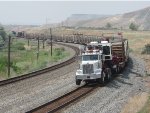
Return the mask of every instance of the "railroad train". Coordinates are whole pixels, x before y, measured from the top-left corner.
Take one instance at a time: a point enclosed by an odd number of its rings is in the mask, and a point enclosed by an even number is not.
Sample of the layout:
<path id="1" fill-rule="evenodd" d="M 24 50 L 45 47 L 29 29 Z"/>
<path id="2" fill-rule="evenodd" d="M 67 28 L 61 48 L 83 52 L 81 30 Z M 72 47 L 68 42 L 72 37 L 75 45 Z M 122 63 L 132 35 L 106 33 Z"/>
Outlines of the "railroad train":
<path id="1" fill-rule="evenodd" d="M 95 81 L 103 84 L 111 79 L 115 73 L 118 73 L 122 71 L 120 70 L 123 70 L 128 61 L 129 55 L 129 53 L 128 40 L 123 38 L 122 32 L 115 35 L 114 34 L 115 33 L 107 33 L 110 35 L 112 35 L 113 34 L 113 36 L 106 36 L 108 34 L 103 34 L 100 38 L 100 36 L 76 35 L 69 35 L 58 37 L 54 37 L 54 41 L 63 42 L 68 43 L 68 42 L 72 43 L 76 43 L 84 45 L 84 49 L 80 50 L 82 51 L 80 57 L 81 57 L 80 61 L 79 68 L 76 72 L 76 78 L 75 76 L 76 81 L 76 85 L 80 85 L 81 81 L 85 81 L 86 83 L 91 81 Z"/>
<path id="2" fill-rule="evenodd" d="M 77 34 L 67 34 L 60 36 L 53 35 L 52 38 L 53 41 L 58 42 L 72 43 L 81 44 L 86 44 L 92 41 L 96 41 L 100 42 L 101 38 L 101 36 L 91 35 L 86 35 L 75 33 Z M 46 39 L 44 40 L 50 39 L 50 35 L 40 34 L 26 33 L 26 35 L 24 31 L 20 31 L 22 32 L 16 32 L 16 37 L 21 38 L 35 39 L 40 38 L 40 40 Z"/>
<path id="3" fill-rule="evenodd" d="M 25 36 L 25 32 L 23 31 L 19 32 L 16 32 L 16 37 L 19 37 L 24 38 Z"/>
<path id="4" fill-rule="evenodd" d="M 61 35 L 60 37 L 60 35 L 56 36 L 58 35 L 53 35 L 52 38 L 53 41 L 58 42 L 72 43 L 81 44 L 87 44 L 93 41 L 101 42 L 99 41 L 104 40 L 107 38 L 121 37 L 120 38 L 122 37 L 122 33 L 118 32 L 120 33 L 115 34 L 117 33 L 104 33 L 100 36 L 94 35 L 84 35 L 80 33 L 66 34 Z M 16 32 L 16 37 L 21 38 L 35 39 L 40 38 L 38 39 L 43 40 L 44 37 L 44 40 L 50 39 L 50 35 L 42 34 L 26 33 L 23 31 L 19 31 L 21 32 Z M 109 34 L 114 35 L 112 36 L 104 36 L 106 35 Z"/>
<path id="5" fill-rule="evenodd" d="M 86 35 L 80 34 L 74 34 L 58 36 L 52 36 L 52 41 L 57 42 L 73 43 L 80 44 L 84 45 L 84 48 L 81 53 L 81 62 L 79 68 L 76 72 L 76 76 L 75 77 L 76 81 L 76 85 L 80 85 L 81 81 L 89 82 L 90 81 L 95 81 L 99 82 L 103 84 L 104 83 L 112 78 L 112 73 L 118 73 L 124 68 L 126 63 L 127 63 L 129 54 L 128 45 L 128 40 L 123 38 L 123 37 L 122 33 L 118 33 L 117 35 L 109 36 L 103 36 L 106 34 L 104 34 L 101 36 Z M 41 35 L 26 34 L 26 38 L 31 39 L 35 39 L 40 37 L 41 41 L 44 37 L 44 39 L 49 39 L 50 37 L 51 36 Z M 114 33 L 109 33 L 109 35 L 112 34 Z"/>

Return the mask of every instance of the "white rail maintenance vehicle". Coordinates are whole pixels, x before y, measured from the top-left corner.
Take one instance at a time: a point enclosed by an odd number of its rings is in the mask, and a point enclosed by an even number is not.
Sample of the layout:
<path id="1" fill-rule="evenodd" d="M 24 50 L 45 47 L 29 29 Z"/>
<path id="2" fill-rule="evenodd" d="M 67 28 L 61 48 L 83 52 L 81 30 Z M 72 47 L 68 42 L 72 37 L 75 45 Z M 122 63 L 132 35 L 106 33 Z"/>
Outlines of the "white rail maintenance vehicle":
<path id="1" fill-rule="evenodd" d="M 109 81 L 112 77 L 112 73 L 116 73 L 120 72 L 120 70 L 124 68 L 126 61 L 127 63 L 128 57 L 128 42 L 126 39 L 122 39 L 113 43 L 114 42 L 102 41 L 100 42 L 102 43 L 94 42 L 89 43 L 91 44 L 86 45 L 84 49 L 81 54 L 81 60 L 79 68 L 76 72 L 76 85 L 80 85 L 81 81 L 89 82 L 91 81 L 95 81 L 100 83 L 104 85 L 105 81 Z"/>

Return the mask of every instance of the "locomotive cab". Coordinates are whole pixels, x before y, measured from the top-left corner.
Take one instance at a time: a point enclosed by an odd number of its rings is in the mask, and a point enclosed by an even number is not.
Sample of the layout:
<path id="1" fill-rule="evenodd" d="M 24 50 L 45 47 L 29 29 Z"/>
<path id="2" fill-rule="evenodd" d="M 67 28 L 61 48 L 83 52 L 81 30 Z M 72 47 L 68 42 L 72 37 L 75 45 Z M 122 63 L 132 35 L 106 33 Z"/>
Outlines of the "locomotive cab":
<path id="1" fill-rule="evenodd" d="M 109 41 L 101 41 L 102 51 L 105 56 L 105 60 L 112 60 L 112 53 L 111 48 L 112 44 L 110 43 L 107 42 Z"/>

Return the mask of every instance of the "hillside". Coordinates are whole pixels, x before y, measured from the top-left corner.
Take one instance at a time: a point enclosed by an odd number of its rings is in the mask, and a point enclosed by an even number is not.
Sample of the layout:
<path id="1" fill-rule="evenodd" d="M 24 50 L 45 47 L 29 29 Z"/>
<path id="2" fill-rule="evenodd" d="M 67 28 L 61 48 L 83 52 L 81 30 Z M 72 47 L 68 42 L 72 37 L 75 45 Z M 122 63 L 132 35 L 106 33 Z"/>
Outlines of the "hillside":
<path id="1" fill-rule="evenodd" d="M 149 7 L 139 10 L 123 14 L 116 15 L 110 16 L 105 16 L 107 15 L 101 16 L 103 15 L 96 16 L 84 15 L 80 16 L 82 15 L 73 15 L 67 19 L 64 23 L 65 25 L 79 27 L 106 27 L 104 26 L 108 23 L 112 24 L 112 27 L 118 28 L 122 27 L 126 29 L 128 29 L 130 24 L 131 22 L 132 24 L 132 22 L 137 24 L 138 25 L 140 30 L 150 30 L 150 7 Z"/>
<path id="2" fill-rule="evenodd" d="M 63 23 L 63 25 L 72 26 L 82 26 L 83 25 L 84 27 L 84 23 L 86 26 L 86 24 L 95 19 L 100 19 L 105 18 L 111 16 L 109 15 L 104 15 L 90 14 L 72 14 L 71 16 L 66 19 Z"/>

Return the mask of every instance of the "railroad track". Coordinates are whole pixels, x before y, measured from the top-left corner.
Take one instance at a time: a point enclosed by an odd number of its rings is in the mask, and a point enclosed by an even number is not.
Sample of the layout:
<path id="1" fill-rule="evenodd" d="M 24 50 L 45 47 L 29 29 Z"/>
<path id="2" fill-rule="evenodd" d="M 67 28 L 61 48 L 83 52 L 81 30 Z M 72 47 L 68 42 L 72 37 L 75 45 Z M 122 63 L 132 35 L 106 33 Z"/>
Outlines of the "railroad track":
<path id="1" fill-rule="evenodd" d="M 26 74 L 16 77 L 5 80 L 0 81 L 0 86 L 6 85 L 12 83 L 23 80 L 29 78 L 39 75 L 41 75 L 41 74 L 55 70 L 69 64 L 73 63 L 75 61 L 76 57 L 79 53 L 79 49 L 76 47 L 69 45 L 61 43 L 58 44 L 71 48 L 75 51 L 75 55 L 71 58 L 68 60 L 63 62 L 50 67 L 49 67 L 39 70 Z"/>
<path id="2" fill-rule="evenodd" d="M 52 113 L 57 112 L 71 103 L 77 100 L 93 91 L 94 89 L 98 88 L 98 85 L 96 84 L 92 85 L 85 85 L 78 88 L 58 98 L 49 102 L 38 107 L 27 112 L 25 113 Z"/>

